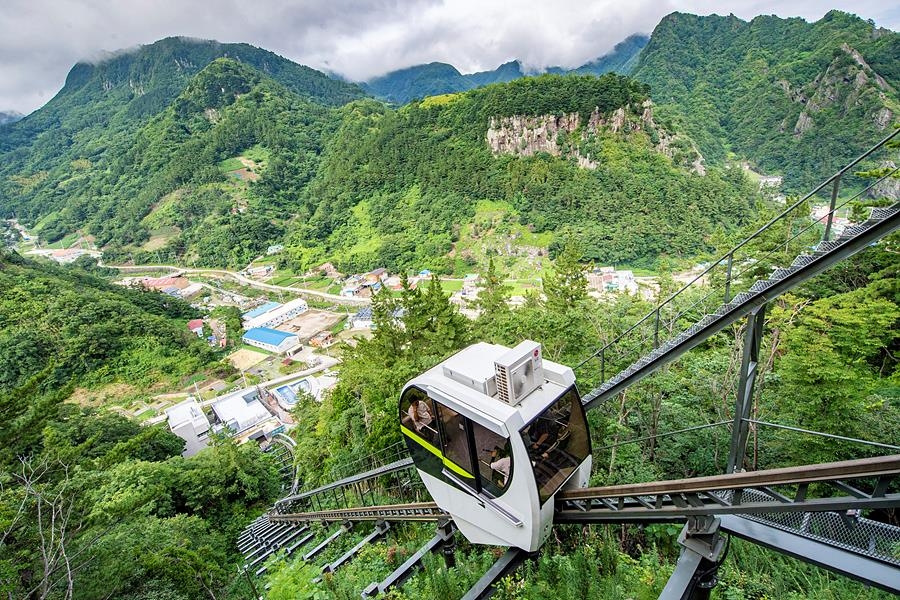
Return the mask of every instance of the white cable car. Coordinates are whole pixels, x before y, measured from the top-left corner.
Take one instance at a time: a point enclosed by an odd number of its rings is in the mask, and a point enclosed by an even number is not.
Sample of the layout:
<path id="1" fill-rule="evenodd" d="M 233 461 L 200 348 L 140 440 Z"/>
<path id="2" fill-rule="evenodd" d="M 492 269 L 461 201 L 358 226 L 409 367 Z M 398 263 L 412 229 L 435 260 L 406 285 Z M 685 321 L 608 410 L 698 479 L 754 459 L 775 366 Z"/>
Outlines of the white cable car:
<path id="1" fill-rule="evenodd" d="M 400 397 L 400 426 L 420 476 L 437 505 L 452 515 L 457 526 L 471 543 L 512 546 L 529 551 L 536 551 L 548 537 L 552 528 L 555 493 L 561 489 L 586 487 L 591 469 L 591 445 L 584 410 L 575 385 L 574 373 L 569 367 L 541 359 L 541 344 L 526 340 L 513 349 L 481 342 L 467 348 L 407 383 Z"/>

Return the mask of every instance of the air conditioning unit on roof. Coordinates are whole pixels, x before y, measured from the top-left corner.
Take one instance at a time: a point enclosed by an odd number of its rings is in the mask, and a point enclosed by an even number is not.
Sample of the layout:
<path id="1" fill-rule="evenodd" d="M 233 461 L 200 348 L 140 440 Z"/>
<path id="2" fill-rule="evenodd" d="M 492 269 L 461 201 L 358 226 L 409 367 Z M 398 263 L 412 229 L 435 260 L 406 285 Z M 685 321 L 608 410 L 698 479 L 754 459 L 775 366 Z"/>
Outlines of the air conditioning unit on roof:
<path id="1" fill-rule="evenodd" d="M 541 345 L 535 341 L 526 340 L 516 346 L 495 361 L 496 383 L 498 398 L 508 404 L 517 405 L 533 391 L 543 384 L 543 372 L 541 352 Z"/>

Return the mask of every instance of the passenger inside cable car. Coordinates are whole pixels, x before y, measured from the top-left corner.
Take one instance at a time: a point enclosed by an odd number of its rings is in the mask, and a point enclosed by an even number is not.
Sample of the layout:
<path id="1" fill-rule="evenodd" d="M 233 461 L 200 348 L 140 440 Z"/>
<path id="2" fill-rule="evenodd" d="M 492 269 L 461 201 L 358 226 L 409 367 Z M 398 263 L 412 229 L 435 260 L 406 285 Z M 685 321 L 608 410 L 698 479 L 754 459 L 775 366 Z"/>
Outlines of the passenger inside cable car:
<path id="1" fill-rule="evenodd" d="M 520 431 L 532 464 L 542 504 L 548 500 L 590 453 L 590 443 L 583 408 L 574 386 L 566 392 L 541 414 Z"/>
<path id="2" fill-rule="evenodd" d="M 425 392 L 412 386 L 403 395 L 400 405 L 401 427 L 409 442 L 408 444 L 417 466 L 437 478 L 452 477 L 456 483 L 468 486 L 472 490 L 485 493 L 496 498 L 507 490 L 513 467 L 510 440 L 495 433 L 449 408 L 429 398 Z M 430 415 L 437 415 L 436 420 Z"/>

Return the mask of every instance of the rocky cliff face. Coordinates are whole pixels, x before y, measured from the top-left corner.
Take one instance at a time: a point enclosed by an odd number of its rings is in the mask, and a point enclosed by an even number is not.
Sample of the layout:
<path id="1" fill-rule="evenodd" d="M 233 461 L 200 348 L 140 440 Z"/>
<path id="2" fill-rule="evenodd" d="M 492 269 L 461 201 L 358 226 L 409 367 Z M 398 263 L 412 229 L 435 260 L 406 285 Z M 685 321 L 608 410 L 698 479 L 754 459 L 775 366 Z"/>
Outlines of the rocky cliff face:
<path id="1" fill-rule="evenodd" d="M 869 117 L 880 131 L 886 128 L 895 120 L 895 113 L 892 109 L 888 94 L 896 92 L 885 79 L 873 70 L 858 51 L 844 43 L 840 48 L 842 53 L 838 53 L 823 73 L 819 75 L 809 84 L 795 89 L 787 82 L 782 80 L 777 83 L 793 102 L 801 103 L 805 106 L 794 124 L 793 131 L 795 136 L 800 137 L 815 124 L 815 114 L 828 109 L 836 109 L 843 113 L 866 103 L 872 105 Z M 877 97 L 877 101 L 873 103 L 870 96 L 873 92 Z M 786 129 L 787 123 L 782 123 L 782 132 Z"/>
<path id="2" fill-rule="evenodd" d="M 519 156 L 532 156 L 539 153 L 545 153 L 559 157 L 564 156 L 575 160 L 580 168 L 595 169 L 598 165 L 596 158 L 582 152 L 578 142 L 586 140 L 599 132 L 606 131 L 625 136 L 642 131 L 650 135 L 656 150 L 700 175 L 706 174 L 702 156 L 692 141 L 681 138 L 654 123 L 651 101 L 647 100 L 641 106 L 640 115 L 623 107 L 618 109 L 608 117 L 604 117 L 595 109 L 584 124 L 579 113 L 556 115 L 492 117 L 486 135 L 486 141 L 494 154 L 509 154 Z"/>

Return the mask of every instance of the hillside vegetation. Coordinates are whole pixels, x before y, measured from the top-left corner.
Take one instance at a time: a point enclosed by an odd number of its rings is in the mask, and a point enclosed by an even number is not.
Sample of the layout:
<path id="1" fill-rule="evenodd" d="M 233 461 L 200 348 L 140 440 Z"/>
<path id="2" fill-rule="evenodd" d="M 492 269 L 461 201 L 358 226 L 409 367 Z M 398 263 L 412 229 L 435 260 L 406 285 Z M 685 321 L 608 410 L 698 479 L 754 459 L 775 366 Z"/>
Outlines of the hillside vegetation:
<path id="1" fill-rule="evenodd" d="M 157 293 L 147 293 L 114 286 L 77 268 L 63 268 L 22 258 L 14 253 L 0 251 L 0 358 L 0 405 L 5 421 L 0 438 L 1 455 L 8 461 L 17 454 L 27 454 L 45 419 L 78 387 L 94 387 L 120 382 L 139 388 L 160 384 L 177 385 L 180 380 L 203 370 L 217 368 L 218 357 L 183 325 L 197 313 L 185 302 Z"/>
<path id="2" fill-rule="evenodd" d="M 675 107 L 689 133 L 709 160 L 722 161 L 728 151 L 751 161 L 766 173 L 783 174 L 789 190 L 800 191 L 815 184 L 827 173 L 834 172 L 884 136 L 900 116 L 900 35 L 852 15 L 833 10 L 817 22 L 809 23 L 801 19 L 760 16 L 748 22 L 733 16 L 698 16 L 674 12 L 659 22 L 631 74 L 651 86 L 655 102 Z"/>
<path id="3" fill-rule="evenodd" d="M 660 256 L 690 257 L 710 250 L 712 234 L 738 226 L 754 211 L 755 191 L 737 170 L 705 169 L 695 144 L 666 119 L 653 116 L 646 86 L 614 73 L 600 77 L 547 75 L 488 86 L 457 96 L 437 96 L 395 110 L 373 100 L 358 100 L 336 109 L 308 99 L 248 64 L 220 57 L 197 73 L 172 102 L 129 136 L 110 137 L 122 146 L 100 160 L 74 146 L 55 158 L 59 165 L 40 171 L 19 170 L 4 180 L 14 201 L 2 204 L 4 213 L 35 222 L 37 234 L 51 243 L 78 229 L 104 248 L 106 260 L 242 267 L 280 240 L 288 246 L 280 265 L 300 272 L 328 259 L 349 272 L 383 266 L 395 271 L 428 268 L 441 273 L 464 273 L 474 265 L 471 253 L 456 252 L 462 226 L 472 221 L 478 201 L 504 202 L 511 206 L 507 228 L 482 233 L 515 242 L 523 229 L 530 234 L 552 234 L 540 252 L 553 251 L 559 238 L 572 234 L 583 242 L 586 260 L 653 266 Z M 547 127 L 546 146 L 526 150 L 525 138 Z M 522 141 L 504 150 L 491 141 L 489 131 Z M 29 156 L 25 146 L 8 156 Z M 535 121 L 526 127 L 515 124 L 523 119 Z"/>
<path id="4" fill-rule="evenodd" d="M 10 598 L 194 598 L 225 593 L 234 583 L 230 577 L 238 560 L 233 540 L 250 515 L 274 499 L 280 486 L 276 467 L 252 445 L 238 448 L 223 438 L 191 460 L 180 457 L 185 444 L 163 425 L 145 427 L 104 407 L 92 408 L 79 405 L 71 395 L 77 389 L 93 390 L 113 385 L 134 390 L 179 389 L 192 374 L 221 370 L 216 354 L 184 326 L 195 311 L 185 303 L 162 294 L 124 289 L 101 280 L 76 267 L 60 268 L 0 250 L 0 408 L 5 422 L 0 432 L 0 593 Z"/>
<path id="5" fill-rule="evenodd" d="M 394 110 L 369 100 L 352 103 L 341 109 L 341 124 L 324 155 L 320 171 L 310 185 L 307 222 L 288 238 L 287 262 L 301 270 L 329 255 L 348 270 L 386 266 L 399 271 L 427 267 L 440 272 L 452 272 L 454 243 L 458 240 L 460 225 L 472 218 L 476 200 L 509 201 L 522 224 L 534 232 L 572 233 L 584 243 L 584 259 L 649 265 L 661 255 L 688 256 L 707 250 L 711 233 L 739 224 L 752 212 L 755 193 L 737 171 L 710 170 L 705 176 L 695 174 L 658 150 L 657 143 L 667 128 L 640 120 L 648 90 L 625 77 L 611 74 L 600 77 L 546 75 L 490 86 L 460 95 L 435 97 Z M 570 132 L 562 131 L 553 139 L 560 156 L 540 151 L 531 156 L 493 151 L 485 138 L 492 118 L 535 117 L 547 123 L 573 114 L 580 124 Z M 616 111 L 621 112 L 623 124 L 617 132 L 608 122 Z M 589 157 L 594 168 L 579 167 L 578 156 Z M 593 129 L 587 126 L 592 114 L 604 123 Z M 527 126 L 508 133 L 525 138 Z M 689 140 L 678 142 L 690 148 Z"/>

